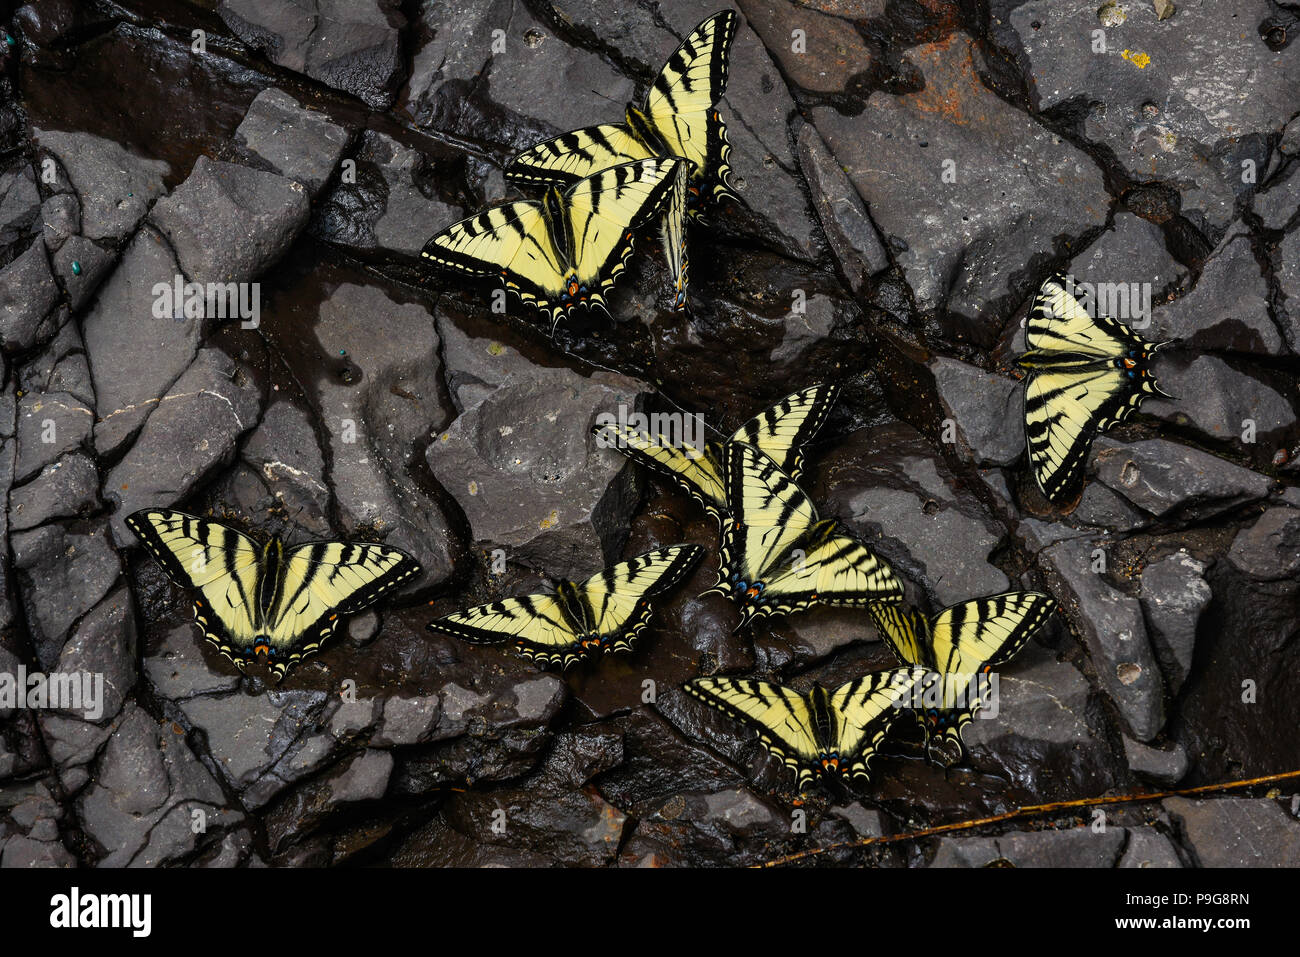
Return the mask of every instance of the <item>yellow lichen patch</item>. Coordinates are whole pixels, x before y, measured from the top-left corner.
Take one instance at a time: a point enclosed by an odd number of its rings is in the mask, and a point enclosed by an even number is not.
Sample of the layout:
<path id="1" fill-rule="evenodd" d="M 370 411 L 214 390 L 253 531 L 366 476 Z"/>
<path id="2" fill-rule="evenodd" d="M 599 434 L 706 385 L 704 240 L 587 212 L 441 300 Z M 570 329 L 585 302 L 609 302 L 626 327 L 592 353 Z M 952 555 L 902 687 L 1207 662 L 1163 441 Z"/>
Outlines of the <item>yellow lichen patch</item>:
<path id="1" fill-rule="evenodd" d="M 470 481 L 468 485 L 468 491 L 471 496 L 477 496 L 479 487 L 476 481 Z"/>
<path id="2" fill-rule="evenodd" d="M 552 510 L 549 516 L 541 521 L 538 526 L 542 530 L 547 530 L 556 526 L 559 524 L 558 510 Z"/>
<path id="3" fill-rule="evenodd" d="M 1121 56 L 1133 63 L 1141 69 L 1145 69 L 1149 64 L 1151 59 L 1149 55 L 1141 52 L 1136 52 L 1126 49 L 1122 51 Z"/>
<path id="4" fill-rule="evenodd" d="M 504 345 L 496 341 L 490 343 L 487 349 L 488 353 L 493 356 L 500 356 L 506 351 Z"/>

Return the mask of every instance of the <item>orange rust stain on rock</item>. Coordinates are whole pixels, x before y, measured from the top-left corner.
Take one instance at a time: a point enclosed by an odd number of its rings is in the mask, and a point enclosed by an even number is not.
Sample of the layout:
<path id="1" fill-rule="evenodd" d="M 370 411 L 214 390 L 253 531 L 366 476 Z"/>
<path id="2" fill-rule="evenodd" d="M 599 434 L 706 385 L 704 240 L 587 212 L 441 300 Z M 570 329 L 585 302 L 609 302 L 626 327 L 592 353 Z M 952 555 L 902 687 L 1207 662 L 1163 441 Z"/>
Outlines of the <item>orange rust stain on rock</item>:
<path id="1" fill-rule="evenodd" d="M 988 116 L 985 105 L 994 94 L 981 83 L 975 71 L 972 52 L 973 39 L 954 33 L 945 39 L 914 48 L 909 54 L 926 78 L 926 88 L 903 98 L 910 107 L 921 113 L 934 114 L 956 125 L 964 126 L 987 122 Z"/>

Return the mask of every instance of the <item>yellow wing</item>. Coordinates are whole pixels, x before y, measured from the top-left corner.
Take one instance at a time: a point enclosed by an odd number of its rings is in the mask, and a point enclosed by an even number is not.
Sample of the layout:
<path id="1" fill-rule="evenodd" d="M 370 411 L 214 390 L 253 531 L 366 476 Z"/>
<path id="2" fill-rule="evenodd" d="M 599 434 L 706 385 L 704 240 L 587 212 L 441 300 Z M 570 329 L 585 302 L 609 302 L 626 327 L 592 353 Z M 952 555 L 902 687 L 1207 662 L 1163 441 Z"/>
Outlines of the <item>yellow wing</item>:
<path id="1" fill-rule="evenodd" d="M 656 154 L 637 139 L 624 124 L 604 124 L 572 131 L 531 147 L 516 156 L 505 170 L 506 179 L 516 182 L 535 186 L 558 185 L 568 188 L 584 178 L 614 166 L 637 160 L 653 158 Z"/>
<path id="2" fill-rule="evenodd" d="M 488 603 L 446 616 L 429 623 L 429 630 L 449 634 L 474 643 L 494 643 L 513 640 L 518 650 L 527 657 L 547 656 L 542 660 L 549 661 L 552 650 L 576 647 L 579 639 L 576 624 L 568 616 L 558 596 L 546 594 L 535 594 Z"/>
<path id="3" fill-rule="evenodd" d="M 687 692 L 735 719 L 757 730 L 761 742 L 767 751 L 798 774 L 798 782 L 801 789 L 813 775 L 811 768 L 820 755 L 810 705 L 806 697 L 791 689 L 765 681 L 718 676 L 695 679 L 684 686 Z"/>
<path id="4" fill-rule="evenodd" d="M 616 448 L 655 470 L 675 480 L 712 515 L 717 519 L 725 506 L 725 494 L 720 467 L 710 448 L 700 449 L 684 443 L 677 444 L 661 434 L 651 435 L 647 432 L 616 423 L 603 423 L 593 427 L 593 432 L 600 437 L 606 446 Z"/>
<path id="5" fill-rule="evenodd" d="M 829 695 L 830 710 L 837 718 L 834 740 L 840 762 L 839 771 L 847 777 L 868 778 L 868 766 L 893 723 L 906 710 L 914 689 L 926 680 L 929 672 L 923 668 L 904 667 L 888 671 L 871 673 L 842 685 Z"/>
<path id="6" fill-rule="evenodd" d="M 203 628 L 206 638 L 233 660 L 234 650 L 251 643 L 261 627 L 258 605 L 260 570 L 260 549 L 252 539 L 229 526 L 170 509 L 145 509 L 126 517 L 126 524 L 173 581 L 180 587 L 197 590 L 201 595 L 195 602 L 196 619 Z"/>
<path id="7" fill-rule="evenodd" d="M 273 673 L 278 681 L 298 661 L 316 652 L 336 632 L 342 616 L 360 611 L 419 572 L 419 564 L 399 550 L 375 544 L 322 541 L 298 546 L 283 553 L 283 560 L 263 625 Z"/>
<path id="8" fill-rule="evenodd" d="M 702 193 L 701 199 L 714 200 L 724 195 L 732 195 L 727 158 L 730 151 L 725 126 L 715 106 L 725 93 L 729 64 L 729 53 L 739 19 L 734 11 L 723 11 L 706 19 L 690 34 L 670 57 L 648 92 L 645 103 L 646 116 L 670 154 L 690 160 L 694 165 L 698 182 L 691 188 Z"/>
<path id="9" fill-rule="evenodd" d="M 1074 284 L 1065 276 L 1056 275 L 1045 282 L 1037 296 L 1026 323 L 1026 341 L 1029 349 L 1111 358 L 1122 356 L 1136 338 L 1127 328 L 1107 317 L 1092 317 L 1070 290 Z"/>
<path id="10" fill-rule="evenodd" d="M 802 447 L 812 439 L 822 427 L 838 395 L 839 386 L 832 384 L 818 384 L 793 393 L 741 426 L 731 437 L 731 441 L 746 443 L 755 447 L 770 457 L 780 469 L 793 479 L 798 480 L 802 465 Z"/>
<path id="11" fill-rule="evenodd" d="M 1042 593 L 1026 592 L 1007 592 L 958 604 L 944 610 L 935 619 L 931 628 L 935 669 L 948 674 L 974 674 L 989 666 L 999 666 L 1015 655 L 1046 621 L 1056 607 L 1055 599 Z"/>
<path id="12" fill-rule="evenodd" d="M 874 603 L 869 606 L 869 611 L 881 635 L 900 662 L 905 665 L 921 665 L 932 669 L 936 667 L 933 650 L 928 631 L 928 625 L 923 616 L 900 605 Z"/>

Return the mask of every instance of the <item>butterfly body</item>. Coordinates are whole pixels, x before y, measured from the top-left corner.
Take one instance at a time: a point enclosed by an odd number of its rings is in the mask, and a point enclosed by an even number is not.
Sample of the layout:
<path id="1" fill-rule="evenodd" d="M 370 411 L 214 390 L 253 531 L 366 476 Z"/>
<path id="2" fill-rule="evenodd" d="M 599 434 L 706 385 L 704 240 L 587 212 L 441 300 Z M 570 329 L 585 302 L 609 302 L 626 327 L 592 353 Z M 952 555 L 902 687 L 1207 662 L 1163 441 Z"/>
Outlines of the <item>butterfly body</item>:
<path id="1" fill-rule="evenodd" d="M 1065 276 L 1050 278 L 1039 292 L 1026 324 L 1027 351 L 1016 360 L 1029 374 L 1025 382 L 1024 413 L 1028 453 L 1037 484 L 1049 501 L 1064 501 L 1080 482 L 1093 437 L 1133 414 L 1146 397 L 1163 394 L 1152 373 L 1153 356 L 1164 343 L 1148 343 L 1122 323 L 1107 316 L 1090 316 L 1070 291 L 1071 283 Z"/>
<path id="2" fill-rule="evenodd" d="M 724 467 L 729 520 L 722 526 L 720 563 L 717 582 L 707 593 L 728 595 L 741 609 L 741 627 L 756 617 L 789 614 L 819 604 L 859 606 L 874 602 L 897 602 L 903 598 L 903 586 L 888 564 L 859 542 L 840 532 L 834 520 L 821 520 L 806 493 L 764 453 L 747 443 L 733 442 L 726 446 Z"/>
<path id="3" fill-rule="evenodd" d="M 431 630 L 446 633 L 474 643 L 513 642 L 520 654 L 543 665 L 554 665 L 566 669 L 586 657 L 600 653 L 632 650 L 633 642 L 647 625 L 652 611 L 650 600 L 678 582 L 702 556 L 703 548 L 695 545 L 678 545 L 649 552 L 610 567 L 581 582 L 556 581 L 553 595 L 544 593 L 500 600 L 440 618 L 428 625 Z"/>
<path id="4" fill-rule="evenodd" d="M 672 193 L 681 161 L 674 158 L 652 158 L 610 167 L 574 182 L 566 188 L 551 184 L 539 201 L 520 201 L 492 207 L 455 224 L 428 240 L 421 253 L 422 258 L 440 267 L 480 277 L 499 277 L 507 288 L 523 302 L 549 315 L 554 325 L 578 308 L 605 308 L 605 294 L 624 271 L 633 248 L 635 230 L 654 218 Z"/>
<path id="5" fill-rule="evenodd" d="M 721 677 L 698 678 L 684 686 L 688 693 L 758 731 L 763 747 L 796 774 L 800 790 L 821 777 L 868 778 L 868 765 L 917 684 L 925 679 L 925 669 L 905 667 L 883 672 L 870 673 L 832 690 L 815 683 L 807 694 L 769 682 L 753 679 Z"/>
<path id="6" fill-rule="evenodd" d="M 397 549 L 370 543 L 314 542 L 288 548 L 278 535 L 259 548 L 250 537 L 227 525 L 168 509 L 146 509 L 127 516 L 127 525 L 176 584 L 198 591 L 193 610 L 206 639 L 243 672 L 251 662 L 266 662 L 278 683 L 297 662 L 316 652 L 335 633 L 343 617 L 361 610 L 420 571 L 420 565 Z"/>

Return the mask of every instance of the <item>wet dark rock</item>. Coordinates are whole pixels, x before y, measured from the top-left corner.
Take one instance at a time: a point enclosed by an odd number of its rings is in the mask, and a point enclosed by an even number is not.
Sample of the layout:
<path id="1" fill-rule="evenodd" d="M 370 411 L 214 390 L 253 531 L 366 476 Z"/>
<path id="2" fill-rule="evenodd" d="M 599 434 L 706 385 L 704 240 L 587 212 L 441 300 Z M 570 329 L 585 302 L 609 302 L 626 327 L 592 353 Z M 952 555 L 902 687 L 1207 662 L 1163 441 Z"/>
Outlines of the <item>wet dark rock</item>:
<path id="1" fill-rule="evenodd" d="M 991 769 L 1013 781 L 1031 782 L 1037 795 L 1062 798 L 1103 793 L 1116 782 L 1108 741 L 1089 715 L 1090 685 L 1076 667 L 1056 660 L 1053 654 L 1032 644 L 999 670 L 997 711 L 982 710 L 966 728 L 963 736 L 975 767 Z"/>
<path id="2" fill-rule="evenodd" d="M 107 595 L 120 576 L 120 561 L 110 545 L 107 525 L 91 524 L 53 524 L 12 535 L 11 544 L 19 589 L 26 611 L 28 624 L 33 636 L 37 659 L 43 668 L 53 669 L 73 625 Z"/>
<path id="3" fill-rule="evenodd" d="M 1204 867 L 1288 867 L 1300 862 L 1300 822 L 1288 814 L 1278 802 L 1268 798 L 1224 797 L 1199 800 L 1176 797 L 1161 802 L 1177 824 L 1198 865 Z"/>
<path id="4" fill-rule="evenodd" d="M 242 801 L 247 808 L 260 808 L 288 785 L 336 759 L 339 743 L 318 725 L 326 697 L 323 691 L 292 690 L 270 690 L 258 695 L 244 693 L 197 695 L 178 702 L 186 720 L 205 735 L 208 752 L 231 785 L 240 792 Z"/>
<path id="5" fill-rule="evenodd" d="M 350 805 L 383 798 L 395 761 L 389 752 L 373 749 L 367 749 L 344 761 L 321 777 L 296 790 L 267 815 L 268 842 L 274 851 L 281 851 L 290 841 L 297 841 L 316 830 Z"/>
<path id="6" fill-rule="evenodd" d="M 350 138 L 350 131 L 321 112 L 307 109 L 291 95 L 273 86 L 261 92 L 253 101 L 235 133 L 235 142 L 252 158 L 266 164 L 269 169 L 305 186 L 312 197 L 319 193 L 341 158 Z"/>
<path id="7" fill-rule="evenodd" d="M 1188 270 L 1170 255 L 1166 247 L 1163 233 L 1157 225 L 1125 210 L 1120 210 L 1115 215 L 1112 225 L 1085 249 L 1070 261 L 1069 272 L 1077 282 L 1102 283 L 1149 283 L 1153 299 L 1167 289 L 1180 286 L 1188 278 Z M 1135 316 L 1127 315 L 1118 317 L 1131 323 Z"/>
<path id="8" fill-rule="evenodd" d="M 1008 589 L 1007 575 L 988 561 L 1006 535 L 970 490 L 956 488 L 949 468 L 917 431 L 909 426 L 893 423 L 855 432 L 839 446 L 825 454 L 816 469 L 822 482 L 807 489 L 825 487 L 825 495 L 813 494 L 824 517 L 837 517 L 895 565 L 895 570 L 921 581 L 941 606 Z"/>
<path id="9" fill-rule="evenodd" d="M 94 392 L 80 331 L 76 322 L 66 322 L 42 352 L 26 360 L 19 374 L 20 388 L 26 393 L 48 394 L 66 392 L 88 408 L 94 406 Z"/>
<path id="10" fill-rule="evenodd" d="M 1189 766 L 1188 757 L 1181 744 L 1176 743 L 1170 748 L 1161 748 L 1145 745 L 1124 735 L 1123 739 L 1125 755 L 1130 769 L 1140 776 L 1162 786 L 1171 787 L 1177 784 L 1187 773 Z"/>
<path id="11" fill-rule="evenodd" d="M 1262 174 L 1268 155 L 1264 139 L 1279 130 L 1300 107 L 1300 73 L 1291 54 L 1270 51 L 1256 27 L 1272 13 L 1267 0 L 1252 0 L 1244 4 L 1179 5 L 1178 15 L 1159 24 L 1150 4 L 1128 4 L 1124 23 L 1105 29 L 1106 53 L 1093 52 L 1093 33 L 1099 26 L 1095 6 L 1030 2 L 1015 8 L 1010 17 L 1027 61 L 1030 98 L 1035 110 L 1044 111 L 1083 96 L 1091 106 L 1083 125 L 1084 138 L 1104 146 L 1135 181 L 1161 180 L 1179 190 L 1183 213 L 1216 234 L 1231 221 L 1237 201 L 1251 192 L 1255 176 L 1244 182 L 1242 164 L 1248 161 Z"/>
<path id="12" fill-rule="evenodd" d="M 739 4 L 749 25 L 761 38 L 768 52 L 779 64 L 785 76 L 796 85 L 812 92 L 831 93 L 846 90 L 853 78 L 871 70 L 873 55 L 860 34 L 845 20 L 819 13 L 783 0 L 761 3 L 750 0 L 740 0 Z M 793 37 L 796 28 L 804 32 L 802 47 L 796 51 Z"/>
<path id="13" fill-rule="evenodd" d="M 102 676 L 102 699 L 99 703 L 100 715 L 81 713 L 86 719 L 102 723 L 117 715 L 137 679 L 136 655 L 137 635 L 134 609 L 129 591 L 124 584 L 114 590 L 82 619 L 60 655 L 57 670 L 63 673 Z"/>
<path id="14" fill-rule="evenodd" d="M 1158 396 L 1143 404 L 1142 412 L 1194 431 L 1204 441 L 1238 443 L 1249 433 L 1252 441 L 1275 448 L 1296 423 L 1295 410 L 1282 395 L 1255 377 L 1237 371 L 1217 356 L 1201 355 L 1189 361 L 1172 356 L 1162 362 L 1158 372 L 1159 386 L 1172 395 L 1187 399 L 1165 399 Z"/>
<path id="15" fill-rule="evenodd" d="M 1282 297 L 1277 309 L 1279 319 L 1284 320 L 1283 327 L 1289 344 L 1293 352 L 1300 352 L 1300 228 L 1286 235 L 1277 248 L 1275 276 L 1282 293 Z"/>
<path id="16" fill-rule="evenodd" d="M 1124 445 L 1103 437 L 1094 442 L 1092 454 L 1099 480 L 1141 509 L 1163 519 L 1202 519 L 1266 496 L 1270 482 L 1263 475 L 1230 463 L 1213 455 L 1163 439 L 1150 439 Z"/>
<path id="17" fill-rule="evenodd" d="M 47 249 L 52 253 L 58 250 L 69 237 L 80 232 L 80 206 L 75 196 L 71 194 L 54 194 L 42 205 L 43 233 Z"/>
<path id="18" fill-rule="evenodd" d="M 54 270 L 67 293 L 70 305 L 74 312 L 80 311 L 108 274 L 115 260 L 114 254 L 104 249 L 91 240 L 79 235 L 69 237 L 52 257 Z"/>
<path id="19" fill-rule="evenodd" d="M 432 235 L 464 216 L 462 209 L 443 202 L 433 191 L 436 179 L 424 155 L 382 133 L 367 130 L 362 135 L 355 159 L 357 166 L 355 182 L 339 181 L 325 198 L 313 226 L 314 233 L 331 242 L 350 247 L 360 253 L 384 252 L 416 257 Z"/>
<path id="20" fill-rule="evenodd" d="M 237 688 L 241 680 L 239 674 L 231 668 L 227 674 L 209 667 L 200 650 L 203 638 L 196 625 L 188 622 L 168 629 L 146 652 L 144 659 L 144 672 L 156 693 L 169 700 L 179 702 L 191 697 L 232 691 Z"/>
<path id="21" fill-rule="evenodd" d="M 36 240 L 20 255 L 0 270 L 0 347 L 7 353 L 23 352 L 40 344 L 57 329 L 51 317 L 60 292 L 53 278 L 43 241 Z"/>
<path id="22" fill-rule="evenodd" d="M 94 414 L 76 397 L 67 393 L 30 391 L 19 400 L 17 412 L 17 444 L 18 454 L 14 480 L 20 484 L 30 481 L 66 454 L 80 449 L 90 439 Z"/>
<path id="23" fill-rule="evenodd" d="M 321 305 L 315 333 L 331 369 L 343 366 L 344 375 L 332 371 L 316 384 L 318 410 L 328 448 L 329 480 L 347 535 L 367 529 L 384 536 L 385 543 L 404 550 L 421 562 L 424 571 L 409 587 L 416 588 L 444 580 L 451 572 L 453 533 L 422 472 L 421 453 L 432 432 L 442 427 L 450 417 L 442 404 L 439 381 L 438 338 L 427 310 L 418 304 L 395 301 L 380 288 L 347 283 L 337 287 Z"/>
<path id="24" fill-rule="evenodd" d="M 11 528 L 18 530 L 29 529 L 58 518 L 85 517 L 99 506 L 99 478 L 97 469 L 89 456 L 74 451 L 47 466 L 30 482 L 12 491 L 10 497 Z"/>
<path id="25" fill-rule="evenodd" d="M 163 181 L 171 172 L 169 164 L 164 161 L 140 157 L 121 145 L 89 133 L 33 129 L 32 134 L 37 145 L 57 159 L 80 203 L 81 234 L 91 240 L 122 241 L 133 233 L 155 200 L 164 193 Z"/>
<path id="26" fill-rule="evenodd" d="M 1148 741 L 1160 731 L 1165 721 L 1163 683 L 1147 633 L 1139 601 L 1109 585 L 1101 573 L 1094 571 L 1099 543 L 1084 539 L 1071 539 L 1049 547 L 1040 554 L 1039 561 L 1057 598 L 1062 600 L 1062 609 L 1084 641 L 1103 689 L 1132 733 L 1139 741 Z"/>
<path id="27" fill-rule="evenodd" d="M 55 799 L 47 779 L 0 789 L 0 868 L 73 867 L 78 862 L 61 842 L 59 824 L 65 817 L 64 810 Z"/>
<path id="28" fill-rule="evenodd" d="M 458 412 L 471 408 L 489 396 L 514 373 L 527 373 L 533 364 L 516 350 L 498 340 L 473 336 L 460 329 L 445 313 L 440 312 L 435 315 L 436 327 L 442 347 L 444 374 L 449 394 Z"/>
<path id="29" fill-rule="evenodd" d="M 873 92 L 860 116 L 844 117 L 825 106 L 814 111 L 815 122 L 884 233 L 895 245 L 897 259 L 922 311 L 945 309 L 956 315 L 951 325 L 955 334 L 990 346 L 1010 309 L 1029 295 L 1036 277 L 1025 270 L 1026 256 L 1050 257 L 1061 238 L 1079 237 L 1104 224 L 1109 203 L 1099 170 L 1087 155 L 1047 130 L 984 87 L 978 78 L 973 41 L 957 32 L 946 39 L 910 49 L 907 54 L 924 75 L 925 89 L 899 96 Z M 956 182 L 944 183 L 945 160 L 954 162 Z"/>
<path id="30" fill-rule="evenodd" d="M 1125 498 L 1099 482 L 1086 483 L 1078 504 L 1071 514 L 1071 518 L 1090 526 L 1112 532 L 1129 531 L 1142 527 L 1149 523 L 1151 517 L 1133 506 Z"/>
<path id="31" fill-rule="evenodd" d="M 1024 420 L 1022 411 L 1023 399 L 1021 384 L 1015 380 L 987 373 L 976 367 L 945 357 L 937 357 L 929 363 L 945 416 L 953 421 L 956 448 L 960 457 L 976 464 L 1005 466 L 1013 464 L 1025 450 Z"/>
<path id="32" fill-rule="evenodd" d="M 1286 345 L 1270 315 L 1268 287 L 1252 249 L 1249 235 L 1243 228 L 1233 227 L 1206 260 L 1203 272 L 1192 290 L 1173 302 L 1153 310 L 1151 327 L 1143 336 L 1153 341 L 1178 340 L 1178 348 L 1196 352 L 1244 352 L 1277 356 L 1285 351 Z"/>
<path id="33" fill-rule="evenodd" d="M 155 866 L 182 858 L 194 851 L 201 837 L 193 829 L 196 812 L 200 814 L 206 829 L 233 825 L 241 818 L 238 812 L 225 807 L 225 798 L 214 779 L 194 755 L 172 722 L 160 724 L 132 703 L 127 706 L 124 718 L 94 763 L 93 781 L 77 800 L 77 811 L 84 833 L 102 849 L 101 866 Z"/>
<path id="34" fill-rule="evenodd" d="M 416 53 L 402 108 L 420 124 L 455 132 L 488 131 L 505 145 L 521 149 L 548 135 L 604 121 L 615 122 L 623 119 L 623 105 L 632 97 L 633 83 L 613 70 L 599 55 L 561 42 L 550 26 L 537 20 L 522 3 L 511 0 L 495 0 L 490 4 L 445 0 L 424 7 L 424 15 L 433 38 Z M 474 97 L 509 111 L 507 122 L 479 113 L 487 103 L 474 103 Z M 562 8 L 559 15 L 568 22 L 576 19 L 571 11 Z M 641 10 L 627 15 L 634 22 L 648 16 Z M 457 25 L 454 31 L 446 29 L 449 22 Z M 499 29 L 506 33 L 503 38 L 493 33 Z M 495 52 L 503 39 L 505 50 Z"/>
<path id="35" fill-rule="evenodd" d="M 1211 589 L 1204 576 L 1207 566 L 1183 549 L 1145 567 L 1141 578 L 1141 603 L 1152 645 L 1171 693 L 1177 694 L 1191 668 L 1197 631 L 1203 613 L 1211 598 Z"/>
<path id="36" fill-rule="evenodd" d="M 105 498 L 116 506 L 112 522 L 114 538 L 120 546 L 136 541 L 125 526 L 125 517 L 140 508 L 173 506 L 184 500 L 191 490 L 233 459 L 239 438 L 256 424 L 261 405 L 260 393 L 245 371 L 219 349 L 207 347 L 200 350 L 193 364 L 160 399 L 130 451 L 108 473 L 104 484 Z"/>
<path id="37" fill-rule="evenodd" d="M 0 173 L 0 262 L 13 258 L 5 254 L 11 247 L 24 246 L 38 232 L 41 214 L 41 199 L 31 167 L 26 162 L 11 166 Z"/>
<path id="38" fill-rule="evenodd" d="M 805 123 L 799 130 L 798 143 L 800 167 L 810 186 L 814 200 L 814 209 L 841 272 L 855 293 L 860 295 L 868 279 L 889 267 L 889 258 L 880 236 L 857 192 L 814 126 Z"/>
<path id="39" fill-rule="evenodd" d="M 362 99 L 371 109 L 384 110 L 393 104 L 402 77 L 401 29 L 407 24 L 395 0 L 367 0 L 358 4 L 333 0 L 314 0 L 305 7 L 290 0 L 221 0 L 217 11 L 228 27 L 247 44 L 277 65 L 301 73 Z"/>
<path id="40" fill-rule="evenodd" d="M 985 867 L 999 861 L 1006 861 L 1016 867 L 1092 867 L 1109 868 L 1117 865 L 1125 845 L 1125 832 L 1123 828 L 1110 827 L 1098 832 L 1089 826 L 1055 830 L 1010 832 L 997 837 L 942 837 L 929 867 Z"/>
<path id="41" fill-rule="evenodd" d="M 202 284 L 250 281 L 280 258 L 307 222 L 310 202 L 304 186 L 286 177 L 200 156 L 187 180 L 155 205 L 149 219 L 167 238 L 188 281 Z M 227 297 L 227 316 L 234 308 Z"/>
<path id="42" fill-rule="evenodd" d="M 1239 569 L 1259 581 L 1275 581 L 1293 577 L 1300 568 L 1300 510 L 1292 508 L 1269 508 L 1249 527 L 1237 533 L 1227 557 Z"/>
<path id="43" fill-rule="evenodd" d="M 172 286 L 181 271 L 162 237 L 146 229 L 137 234 L 82 322 L 82 328 L 94 383 L 96 403 L 95 447 L 101 455 L 113 454 L 135 433 L 154 410 L 158 400 L 187 369 L 196 354 L 202 333 L 202 321 L 194 318 L 154 317 L 155 285 Z"/>
<path id="44" fill-rule="evenodd" d="M 1168 836 L 1152 827 L 1127 828 L 1128 841 L 1118 867 L 1123 868 L 1180 868 L 1184 866 L 1175 846 Z"/>
<path id="45" fill-rule="evenodd" d="M 641 472 L 616 450 L 598 448 L 591 430 L 599 413 L 635 412 L 649 387 L 627 377 L 601 372 L 588 379 L 568 371 L 536 369 L 508 377 L 496 390 L 462 413 L 428 448 L 429 468 L 466 514 L 477 548 L 505 548 L 507 559 L 544 569 L 548 574 L 586 577 L 617 555 L 626 534 L 628 518 L 640 496 Z"/>
<path id="46" fill-rule="evenodd" d="M 289 401 L 279 400 L 270 405 L 243 447 L 242 457 L 255 471 L 269 492 L 294 518 L 294 523 L 323 535 L 327 533 L 331 492 L 325 481 L 325 464 L 309 414 Z"/>
<path id="47" fill-rule="evenodd" d="M 1283 230 L 1300 210 L 1300 181 L 1293 167 L 1282 179 L 1276 178 L 1270 181 L 1265 191 L 1257 194 L 1254 199 L 1253 210 L 1265 228 L 1275 230 Z"/>

